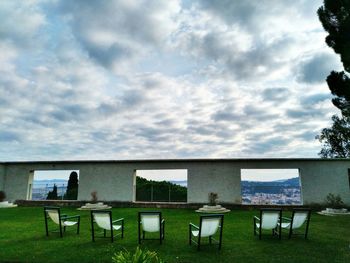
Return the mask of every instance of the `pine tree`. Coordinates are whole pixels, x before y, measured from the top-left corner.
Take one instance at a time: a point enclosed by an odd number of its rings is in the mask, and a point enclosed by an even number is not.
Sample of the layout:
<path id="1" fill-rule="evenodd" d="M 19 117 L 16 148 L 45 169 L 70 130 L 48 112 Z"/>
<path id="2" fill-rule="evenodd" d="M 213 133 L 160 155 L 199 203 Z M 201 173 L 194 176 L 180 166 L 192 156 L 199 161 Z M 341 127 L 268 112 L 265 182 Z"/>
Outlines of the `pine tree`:
<path id="1" fill-rule="evenodd" d="M 49 191 L 46 199 L 49 200 L 56 200 L 58 199 L 57 188 L 56 184 L 54 184 L 53 189 L 52 191 Z"/>
<path id="2" fill-rule="evenodd" d="M 77 200 L 78 190 L 78 176 L 77 172 L 73 171 L 74 172 L 71 172 L 68 182 L 66 193 L 64 196 L 64 199 L 69 200 Z"/>
<path id="3" fill-rule="evenodd" d="M 335 115 L 331 118 L 333 122 L 332 127 L 323 129 L 320 135 L 315 137 L 323 144 L 323 147 L 319 154 L 322 158 L 341 158 L 350 157 L 350 130 L 350 79 L 349 75 L 350 71 L 350 0 L 324 0 L 324 6 L 321 6 L 318 10 L 318 15 L 323 27 L 329 34 L 325 40 L 329 47 L 333 48 L 335 53 L 339 54 L 345 71 L 338 72 L 332 71 L 327 78 L 327 84 L 334 98 L 332 100 L 333 104 L 341 111 L 341 117 Z"/>

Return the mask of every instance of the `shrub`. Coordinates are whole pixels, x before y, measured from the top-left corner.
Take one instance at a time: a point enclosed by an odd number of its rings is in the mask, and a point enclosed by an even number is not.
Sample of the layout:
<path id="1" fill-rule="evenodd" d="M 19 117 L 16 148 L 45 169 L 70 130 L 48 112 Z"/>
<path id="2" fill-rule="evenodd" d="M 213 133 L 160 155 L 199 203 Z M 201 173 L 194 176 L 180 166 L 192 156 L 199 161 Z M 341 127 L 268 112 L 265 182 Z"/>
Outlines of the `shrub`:
<path id="1" fill-rule="evenodd" d="M 6 197 L 6 195 L 4 191 L 0 191 L 0 202 L 4 201 Z"/>
<path id="2" fill-rule="evenodd" d="M 91 191 L 91 202 L 93 203 L 97 203 L 98 199 L 97 195 L 97 191 L 93 191 L 92 193 Z"/>
<path id="3" fill-rule="evenodd" d="M 134 254 L 132 254 L 128 251 L 127 250 L 121 251 L 115 254 L 112 258 L 112 262 L 115 263 L 161 263 L 165 262 L 163 261 L 157 257 L 157 253 L 147 250 L 142 251 L 139 247 L 137 247 Z"/>
<path id="4" fill-rule="evenodd" d="M 217 204 L 218 196 L 218 194 L 213 192 L 210 192 L 209 195 L 209 199 L 208 197 L 209 201 L 209 205 L 213 206 Z"/>
<path id="5" fill-rule="evenodd" d="M 344 205 L 344 204 L 340 196 L 341 195 L 335 195 L 331 193 L 329 193 L 326 198 L 326 202 L 327 204 L 330 208 L 339 209 L 343 207 Z"/>

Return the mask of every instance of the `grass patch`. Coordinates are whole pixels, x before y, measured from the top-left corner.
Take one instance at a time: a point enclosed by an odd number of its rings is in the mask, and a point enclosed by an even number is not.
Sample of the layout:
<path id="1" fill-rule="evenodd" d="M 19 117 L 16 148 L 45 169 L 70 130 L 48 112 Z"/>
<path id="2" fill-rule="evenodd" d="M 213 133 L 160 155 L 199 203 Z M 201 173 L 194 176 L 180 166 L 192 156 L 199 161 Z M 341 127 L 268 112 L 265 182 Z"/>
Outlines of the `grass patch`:
<path id="1" fill-rule="evenodd" d="M 346 216 L 328 217 L 313 213 L 311 217 L 308 241 L 298 236 L 288 240 L 286 232 L 280 241 L 266 232 L 261 241 L 253 234 L 253 216 L 258 215 L 258 211 L 235 211 L 225 214 L 223 234 L 223 243 L 222 250 L 218 251 L 216 246 L 204 247 L 197 253 L 196 246 L 188 246 L 188 222 L 199 224 L 199 215 L 192 210 L 180 209 L 161 209 L 166 222 L 164 243 L 160 246 L 158 241 L 143 241 L 141 248 L 157 252 L 160 258 L 168 262 L 305 262 L 309 263 L 316 262 L 350 262 L 350 217 Z M 78 236 L 74 231 L 66 233 L 62 239 L 58 233 L 51 233 L 47 238 L 45 234 L 44 215 L 42 207 L 20 207 L 0 210 L 0 261 L 13 262 L 110 262 L 113 254 L 124 249 L 134 252 L 137 245 L 137 212 L 155 209 L 119 208 L 113 209 L 113 219 L 125 217 L 125 235 L 124 239 L 117 238 L 113 244 L 108 238 L 104 239 L 98 238 L 94 244 L 91 240 L 90 223 L 90 211 L 78 211 L 73 208 L 62 208 L 62 212 L 70 215 L 81 214 L 81 230 Z M 285 217 L 291 213 L 283 213 Z"/>

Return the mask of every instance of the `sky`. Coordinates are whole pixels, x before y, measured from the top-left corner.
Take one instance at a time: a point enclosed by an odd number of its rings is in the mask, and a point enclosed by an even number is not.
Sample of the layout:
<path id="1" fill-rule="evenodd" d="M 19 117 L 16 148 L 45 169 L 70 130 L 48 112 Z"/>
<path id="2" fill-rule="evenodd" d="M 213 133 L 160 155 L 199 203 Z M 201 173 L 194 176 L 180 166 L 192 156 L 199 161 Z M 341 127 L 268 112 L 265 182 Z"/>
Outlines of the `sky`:
<path id="1" fill-rule="evenodd" d="M 187 181 L 187 170 L 185 169 L 160 169 L 158 170 L 137 170 L 136 172 L 136 176 L 142 177 L 148 179 L 148 180 L 159 181 Z"/>
<path id="2" fill-rule="evenodd" d="M 316 157 L 322 146 L 314 137 L 331 124 L 331 116 L 338 113 L 331 101 L 331 95 L 325 80 L 330 71 L 341 69 L 340 58 L 323 42 L 326 35 L 315 13 L 322 4 L 322 0 L 196 1 L 181 0 L 167 1 L 148 0 L 140 1 L 113 1 L 5 0 L 0 2 L 0 161 L 157 159 L 178 158 L 265 158 Z"/>
<path id="3" fill-rule="evenodd" d="M 299 177 L 299 170 L 297 169 L 241 169 L 241 180 L 248 181 L 256 181 L 265 182 L 279 180 L 294 178 Z"/>
<path id="4" fill-rule="evenodd" d="M 79 172 L 78 170 L 37 170 L 35 171 L 34 172 L 34 179 L 35 181 L 40 180 L 44 180 L 63 179 L 68 181 L 70 174 L 74 171 L 78 174 L 78 179 L 79 177 Z"/>

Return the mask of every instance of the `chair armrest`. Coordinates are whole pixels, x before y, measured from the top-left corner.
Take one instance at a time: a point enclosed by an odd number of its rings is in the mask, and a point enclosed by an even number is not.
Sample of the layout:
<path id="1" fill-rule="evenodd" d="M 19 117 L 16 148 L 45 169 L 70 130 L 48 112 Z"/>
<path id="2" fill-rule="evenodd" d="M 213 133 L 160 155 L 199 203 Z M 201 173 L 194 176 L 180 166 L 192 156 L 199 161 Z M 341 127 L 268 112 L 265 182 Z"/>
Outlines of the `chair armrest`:
<path id="1" fill-rule="evenodd" d="M 112 221 L 112 224 L 120 221 L 123 222 L 124 220 L 124 218 L 122 218 Z"/>
<path id="2" fill-rule="evenodd" d="M 62 218 L 61 216 L 61 218 L 67 220 L 65 219 L 79 218 L 80 220 L 80 215 L 75 215 L 71 216 L 65 216 Z"/>
<path id="3" fill-rule="evenodd" d="M 165 223 L 165 219 L 162 219 L 161 224 L 164 224 Z"/>
<path id="4" fill-rule="evenodd" d="M 69 216 L 66 214 L 61 214 L 61 218 Z"/>
<path id="5" fill-rule="evenodd" d="M 256 220 L 261 221 L 259 220 L 261 219 L 256 216 L 254 216 L 254 220 Z"/>
<path id="6" fill-rule="evenodd" d="M 200 228 L 192 223 L 189 223 L 190 230 L 192 227 L 197 229 L 198 231 L 199 229 Z"/>
<path id="7" fill-rule="evenodd" d="M 282 220 L 291 221 L 292 219 L 291 218 L 283 217 L 282 216 Z"/>

